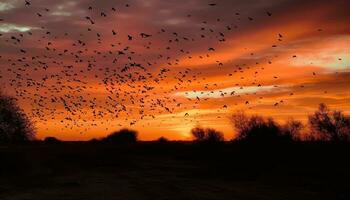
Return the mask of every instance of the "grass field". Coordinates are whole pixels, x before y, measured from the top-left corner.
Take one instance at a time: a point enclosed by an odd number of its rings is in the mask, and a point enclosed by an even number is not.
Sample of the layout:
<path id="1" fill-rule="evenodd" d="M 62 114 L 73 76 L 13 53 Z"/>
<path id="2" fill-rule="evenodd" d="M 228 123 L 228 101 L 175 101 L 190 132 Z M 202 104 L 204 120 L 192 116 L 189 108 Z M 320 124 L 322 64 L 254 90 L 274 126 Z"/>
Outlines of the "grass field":
<path id="1" fill-rule="evenodd" d="M 350 176 L 349 145 L 313 144 L 263 145 L 258 146 L 237 144 L 229 144 L 214 146 L 207 146 L 178 142 L 160 143 L 143 142 L 133 145 L 118 145 L 94 143 L 75 143 L 47 144 L 41 143 L 22 146 L 0 146 L 0 200 L 23 200 L 102 199 L 190 199 L 251 199 L 270 200 L 279 199 L 290 200 L 350 199 Z"/>

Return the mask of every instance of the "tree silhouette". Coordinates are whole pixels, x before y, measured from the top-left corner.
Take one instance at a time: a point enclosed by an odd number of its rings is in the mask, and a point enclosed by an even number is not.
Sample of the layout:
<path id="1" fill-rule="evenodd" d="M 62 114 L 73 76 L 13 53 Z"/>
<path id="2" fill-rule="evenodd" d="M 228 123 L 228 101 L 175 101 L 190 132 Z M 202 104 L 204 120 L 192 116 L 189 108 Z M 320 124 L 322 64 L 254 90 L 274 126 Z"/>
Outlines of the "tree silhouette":
<path id="1" fill-rule="evenodd" d="M 216 129 L 207 128 L 205 129 L 198 127 L 191 129 L 191 133 L 194 138 L 196 142 L 207 143 L 219 143 L 224 141 L 224 137 L 223 133 L 220 132 L 215 130 Z"/>
<path id="2" fill-rule="evenodd" d="M 224 137 L 223 133 L 220 132 L 214 129 L 209 128 L 207 129 L 206 130 L 206 136 L 205 140 L 208 142 L 217 143 L 222 142 L 224 141 Z"/>
<path id="3" fill-rule="evenodd" d="M 118 131 L 112 133 L 106 137 L 102 139 L 102 141 L 121 144 L 125 144 L 136 143 L 138 139 L 138 135 L 137 131 L 132 130 L 128 129 L 122 129 Z"/>
<path id="4" fill-rule="evenodd" d="M 302 134 L 301 133 L 305 126 L 304 125 L 301 121 L 298 121 L 293 119 L 289 119 L 283 126 L 283 134 L 288 136 L 296 140 L 303 138 Z"/>
<path id="5" fill-rule="evenodd" d="M 193 136 L 196 141 L 203 141 L 205 140 L 206 132 L 205 134 L 205 129 L 198 127 L 194 128 L 191 131 L 192 136 Z"/>
<path id="6" fill-rule="evenodd" d="M 232 115 L 230 119 L 237 132 L 237 136 L 238 137 L 234 138 L 240 141 L 245 141 L 257 143 L 259 142 L 263 143 L 267 143 L 281 141 L 292 141 L 292 137 L 290 135 L 284 134 L 280 125 L 275 122 L 271 117 L 266 119 L 260 116 L 246 116 L 243 112 L 239 112 L 233 115 Z"/>
<path id="7" fill-rule="evenodd" d="M 17 143 L 26 142 L 34 139 L 36 132 L 33 124 L 24 112 L 18 105 L 15 99 L 0 93 L 0 143 Z"/>
<path id="8" fill-rule="evenodd" d="M 309 116 L 309 122 L 311 133 L 317 135 L 315 136 L 323 140 L 333 141 L 337 142 L 342 141 L 346 141 L 350 139 L 350 117 L 345 115 L 340 111 L 330 111 L 328 107 L 324 104 L 320 104 L 318 109 L 313 115 Z"/>

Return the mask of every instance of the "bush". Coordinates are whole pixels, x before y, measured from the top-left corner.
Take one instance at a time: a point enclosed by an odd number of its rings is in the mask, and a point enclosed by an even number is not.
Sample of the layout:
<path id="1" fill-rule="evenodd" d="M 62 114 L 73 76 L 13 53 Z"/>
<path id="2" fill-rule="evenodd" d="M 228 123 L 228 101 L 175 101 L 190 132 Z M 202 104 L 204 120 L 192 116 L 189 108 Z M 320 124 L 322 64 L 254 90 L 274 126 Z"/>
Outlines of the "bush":
<path id="1" fill-rule="evenodd" d="M 88 140 L 88 143 L 94 143 L 95 144 L 100 142 L 100 140 L 95 138 L 91 138 L 93 139 Z"/>
<path id="2" fill-rule="evenodd" d="M 138 139 L 138 134 L 136 131 L 127 129 L 122 129 L 118 131 L 112 133 L 106 137 L 102 139 L 102 141 L 114 143 L 127 144 L 136 143 Z"/>
<path id="3" fill-rule="evenodd" d="M 245 141 L 257 143 L 259 142 L 266 143 L 281 141 L 291 141 L 294 139 L 290 135 L 284 134 L 281 127 L 271 118 L 266 119 L 260 116 L 255 116 L 247 117 L 243 112 L 239 112 L 236 114 L 232 115 L 230 119 L 237 132 L 237 136 L 238 137 L 234 138 L 240 141 Z"/>
<path id="4" fill-rule="evenodd" d="M 162 137 L 159 138 L 155 141 L 158 143 L 162 143 L 160 144 L 167 143 L 170 141 L 168 139 L 162 136 Z"/>
<path id="5" fill-rule="evenodd" d="M 46 137 L 44 140 L 45 143 L 52 144 L 58 144 L 62 142 L 62 141 L 54 137 Z"/>
<path id="6" fill-rule="evenodd" d="M 2 94 L 0 94 L 0 143 L 18 143 L 32 141 L 35 137 L 36 132 L 33 123 L 29 119 L 22 109 L 18 105 L 14 98 L 9 97 Z"/>
<path id="7" fill-rule="evenodd" d="M 309 122 L 311 133 L 321 140 L 334 141 L 334 142 L 347 141 L 350 139 L 350 116 L 345 116 L 342 112 L 338 111 L 330 111 L 325 104 L 320 104 L 319 108 L 313 115 L 309 116 Z"/>
<path id="8" fill-rule="evenodd" d="M 191 133 L 194 138 L 196 142 L 207 143 L 220 143 L 224 141 L 224 137 L 223 133 L 220 132 L 210 128 L 205 129 L 198 127 L 191 129 Z"/>

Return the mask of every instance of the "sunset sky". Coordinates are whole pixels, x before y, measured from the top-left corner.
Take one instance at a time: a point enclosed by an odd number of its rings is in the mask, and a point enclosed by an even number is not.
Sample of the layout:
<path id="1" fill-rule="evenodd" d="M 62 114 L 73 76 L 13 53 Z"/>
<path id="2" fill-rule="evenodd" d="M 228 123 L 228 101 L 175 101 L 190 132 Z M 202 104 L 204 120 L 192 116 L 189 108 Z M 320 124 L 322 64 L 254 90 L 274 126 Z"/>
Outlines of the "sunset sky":
<path id="1" fill-rule="evenodd" d="M 239 110 L 243 110 L 247 113 L 274 117 L 279 123 L 291 118 L 305 121 L 320 103 L 327 103 L 331 108 L 350 113 L 350 17 L 348 0 L 192 0 L 121 0 L 115 1 L 79 0 L 1 0 L 0 5 L 0 62 L 1 90 L 6 94 L 17 97 L 20 105 L 35 122 L 39 138 L 51 136 L 66 140 L 85 140 L 102 137 L 113 131 L 124 127 L 138 130 L 141 140 L 152 140 L 163 136 L 169 139 L 183 140 L 190 139 L 190 129 L 196 126 L 209 127 L 222 131 L 227 139 L 234 137 L 234 130 L 227 117 Z"/>

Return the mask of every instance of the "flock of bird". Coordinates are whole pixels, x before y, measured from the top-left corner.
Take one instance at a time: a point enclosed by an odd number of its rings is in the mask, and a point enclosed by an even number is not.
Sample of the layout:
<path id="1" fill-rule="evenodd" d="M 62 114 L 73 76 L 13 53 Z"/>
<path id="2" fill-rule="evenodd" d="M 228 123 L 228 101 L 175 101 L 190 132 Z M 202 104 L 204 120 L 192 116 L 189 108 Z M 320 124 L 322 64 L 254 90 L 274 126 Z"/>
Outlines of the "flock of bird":
<path id="1" fill-rule="evenodd" d="M 197 42 L 205 43 L 209 40 L 215 40 L 217 44 L 225 43 L 230 32 L 239 31 L 239 26 L 228 22 L 225 27 L 212 28 L 207 20 L 203 20 L 199 25 L 198 34 L 192 35 L 172 30 L 166 26 L 155 32 L 141 32 L 137 34 L 126 33 L 129 30 L 120 30 L 110 27 L 104 27 L 109 31 L 99 32 L 97 27 L 103 19 L 107 20 L 118 14 L 118 9 L 133 9 L 133 4 L 124 4 L 125 8 L 117 7 L 112 7 L 108 10 L 101 10 L 92 6 L 86 8 L 88 15 L 80 17 L 85 22 L 83 28 L 78 27 L 79 35 L 73 34 L 68 30 L 64 30 L 64 34 L 57 33 L 45 27 L 25 32 L 6 33 L 0 34 L 0 43 L 17 48 L 16 58 L 0 55 L 0 62 L 8 66 L 0 70 L 1 81 L 6 83 L 15 93 L 16 97 L 19 101 L 28 102 L 31 111 L 30 116 L 43 123 L 47 123 L 51 120 L 60 121 L 62 127 L 67 129 L 82 128 L 82 132 L 113 120 L 118 119 L 131 126 L 145 119 L 153 119 L 162 114 L 168 114 L 183 113 L 185 119 L 191 116 L 186 110 L 197 108 L 198 104 L 209 99 L 197 97 L 191 98 L 173 96 L 178 92 L 192 90 L 192 86 L 199 85 L 206 91 L 218 90 L 218 84 L 206 83 L 206 74 L 197 69 L 192 69 L 188 67 L 179 67 L 181 59 L 194 60 L 191 49 Z M 229 67 L 233 70 L 228 76 L 233 76 L 234 72 L 238 74 L 250 68 L 248 64 L 237 64 Z M 36 10 L 32 12 L 33 19 L 44 19 L 51 11 L 48 7 L 40 11 Z M 216 51 L 216 47 L 212 45 L 200 51 L 207 52 L 195 59 L 205 59 L 210 57 L 212 53 Z M 256 19 L 239 13 L 232 14 L 239 20 L 245 20 L 252 23 Z M 30 10 L 34 3 L 29 0 L 24 0 L 24 6 Z M 252 76 L 254 80 L 264 68 L 259 66 Z M 221 96 L 234 96 L 241 97 L 233 92 L 221 92 Z M 227 67 L 225 63 L 217 60 L 217 69 Z M 273 18 L 273 13 L 266 11 L 261 16 L 268 18 Z M 70 41 L 69 45 L 63 46 L 55 41 Z M 277 42 L 283 41 L 283 34 L 277 33 Z M 157 52 L 154 56 L 145 55 L 147 51 Z M 218 106 L 222 109 L 227 109 L 231 105 L 226 104 Z M 209 3 L 207 7 L 216 7 L 220 3 Z M 251 103 L 242 97 L 241 102 L 248 105 Z M 253 85 L 260 87 L 261 83 L 253 81 Z M 28 41 L 37 46 L 27 47 Z M 275 105 L 281 104 L 284 100 L 278 100 Z M 187 14 L 186 18 L 192 18 L 193 14 Z M 6 19 L 1 18 L 0 23 L 5 23 Z M 235 86 L 243 88 L 243 85 L 237 84 Z M 272 44 L 271 48 L 275 48 L 277 44 Z M 217 18 L 218 23 L 224 19 Z M 277 75 L 271 79 L 278 79 Z"/>

